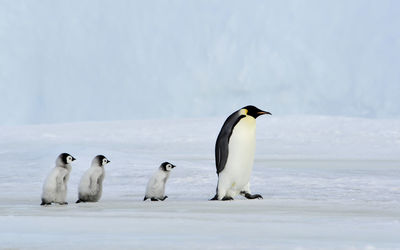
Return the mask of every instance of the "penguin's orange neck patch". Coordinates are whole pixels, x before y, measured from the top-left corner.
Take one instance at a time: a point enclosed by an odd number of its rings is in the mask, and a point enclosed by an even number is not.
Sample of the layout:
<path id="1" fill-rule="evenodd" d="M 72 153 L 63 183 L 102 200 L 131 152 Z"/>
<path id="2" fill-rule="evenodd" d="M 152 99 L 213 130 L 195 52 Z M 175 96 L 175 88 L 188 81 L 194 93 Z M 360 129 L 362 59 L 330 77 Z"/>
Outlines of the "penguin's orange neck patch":
<path id="1" fill-rule="evenodd" d="M 247 115 L 248 111 L 247 109 L 241 109 L 240 111 L 240 115 Z"/>

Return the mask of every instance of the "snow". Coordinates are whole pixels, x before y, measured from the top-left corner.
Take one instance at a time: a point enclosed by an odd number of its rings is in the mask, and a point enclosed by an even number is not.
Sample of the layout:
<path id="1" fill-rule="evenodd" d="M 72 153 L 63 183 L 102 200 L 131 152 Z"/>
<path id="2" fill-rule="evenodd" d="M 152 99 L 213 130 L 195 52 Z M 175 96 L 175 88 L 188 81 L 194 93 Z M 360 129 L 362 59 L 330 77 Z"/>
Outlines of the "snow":
<path id="1" fill-rule="evenodd" d="M 45 249 L 111 249 L 153 249 L 157 248 L 174 249 L 272 249 L 400 249 L 400 120 L 393 119 L 383 120 L 320 116 L 273 116 L 257 118 L 257 141 L 256 158 L 252 176 L 252 192 L 263 194 L 264 200 L 245 200 L 239 197 L 233 202 L 218 202 L 208 201 L 214 194 L 217 180 L 214 163 L 214 142 L 225 118 L 185 119 L 169 119 L 18 126 L 2 126 L 0 132 L 0 248 Z M 43 181 L 54 165 L 55 159 L 60 152 L 67 152 L 78 158 L 71 171 L 67 200 L 68 206 L 39 207 Z M 103 154 L 112 161 L 106 168 L 103 196 L 100 202 L 91 204 L 75 204 L 79 180 L 96 154 Z M 162 161 L 169 161 L 176 165 L 167 183 L 166 193 L 169 197 L 165 202 L 142 202 L 147 181 Z"/>
<path id="2" fill-rule="evenodd" d="M 67 2 L 58 0 L 33 1 L 29 0 L 0 1 L 0 114 L 0 125 L 14 125 L 40 123 L 144 119 L 222 116 L 232 111 L 232 107 L 239 108 L 251 103 L 281 115 L 296 114 L 308 114 L 395 118 L 400 118 L 399 100 L 400 86 L 399 66 L 400 62 L 400 2 L 392 0 L 371 1 L 357 0 L 318 1 L 312 0 L 305 2 L 292 0 L 276 1 L 249 1 L 233 0 L 211 1 L 178 0 L 168 1 L 92 1 L 71 0 Z"/>

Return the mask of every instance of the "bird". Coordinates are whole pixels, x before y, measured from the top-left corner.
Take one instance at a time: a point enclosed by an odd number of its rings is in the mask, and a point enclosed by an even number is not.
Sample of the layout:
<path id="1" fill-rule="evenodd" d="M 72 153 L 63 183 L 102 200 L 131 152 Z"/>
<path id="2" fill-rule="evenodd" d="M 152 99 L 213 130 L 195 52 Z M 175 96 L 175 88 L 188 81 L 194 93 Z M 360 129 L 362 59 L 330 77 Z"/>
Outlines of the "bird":
<path id="1" fill-rule="evenodd" d="M 75 203 L 86 202 L 96 202 L 100 200 L 102 193 L 102 185 L 105 175 L 104 166 L 110 162 L 105 156 L 101 155 L 96 155 L 92 161 L 91 166 L 84 174 L 81 179 L 78 190 L 78 199 Z"/>
<path id="2" fill-rule="evenodd" d="M 251 104 L 236 111 L 229 116 L 224 123 L 217 137 L 215 148 L 215 154 L 216 170 L 218 177 L 218 181 L 216 191 L 216 195 L 210 200 L 231 200 L 239 194 L 249 199 L 262 199 L 263 197 L 259 194 L 252 195 L 250 189 L 250 178 L 253 166 L 256 141 L 256 118 L 263 115 L 272 113 L 261 110 Z"/>
<path id="3" fill-rule="evenodd" d="M 166 182 L 169 177 L 171 170 L 176 167 L 176 166 L 168 162 L 163 162 L 157 170 L 149 180 L 147 186 L 145 194 L 143 201 L 146 201 L 147 199 L 151 199 L 151 201 L 164 201 L 169 196 L 165 196 L 165 188 Z"/>
<path id="4" fill-rule="evenodd" d="M 42 203 L 41 204 L 42 206 L 46 205 L 50 205 L 53 203 L 57 203 L 61 205 L 67 205 L 66 199 L 67 191 L 67 185 L 69 177 L 71 170 L 71 163 L 76 160 L 74 157 L 67 153 L 62 153 L 57 157 L 55 166 L 46 179 L 43 186 L 43 190 L 41 198 Z"/>

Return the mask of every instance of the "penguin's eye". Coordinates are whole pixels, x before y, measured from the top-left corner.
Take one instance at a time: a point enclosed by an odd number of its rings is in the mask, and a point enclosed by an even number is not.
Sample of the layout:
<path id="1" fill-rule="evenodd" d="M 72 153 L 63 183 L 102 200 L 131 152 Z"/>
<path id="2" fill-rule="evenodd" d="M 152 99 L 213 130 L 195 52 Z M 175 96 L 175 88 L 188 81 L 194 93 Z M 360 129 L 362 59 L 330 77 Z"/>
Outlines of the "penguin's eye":
<path id="1" fill-rule="evenodd" d="M 107 159 L 103 159 L 103 164 L 106 164 L 107 163 Z"/>
<path id="2" fill-rule="evenodd" d="M 69 155 L 67 158 L 68 161 L 71 161 L 72 159 L 71 155 L 70 157 Z"/>

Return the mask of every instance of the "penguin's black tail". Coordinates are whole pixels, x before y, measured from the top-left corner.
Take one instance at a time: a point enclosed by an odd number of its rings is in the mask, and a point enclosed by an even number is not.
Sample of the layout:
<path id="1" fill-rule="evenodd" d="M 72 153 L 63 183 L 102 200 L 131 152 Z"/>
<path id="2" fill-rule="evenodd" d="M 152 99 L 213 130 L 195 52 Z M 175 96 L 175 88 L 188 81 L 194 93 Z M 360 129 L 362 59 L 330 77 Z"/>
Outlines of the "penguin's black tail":
<path id="1" fill-rule="evenodd" d="M 210 201 L 214 200 L 218 200 L 218 186 L 217 184 L 216 190 L 216 194 L 212 199 L 211 197 Z"/>
<path id="2" fill-rule="evenodd" d="M 77 203 L 81 203 L 83 201 L 79 199 L 75 202 Z"/>
<path id="3" fill-rule="evenodd" d="M 212 199 L 211 197 L 210 201 L 214 200 L 218 200 L 218 195 L 216 194 Z"/>
<path id="4" fill-rule="evenodd" d="M 43 206 L 47 205 L 51 205 L 51 202 L 47 202 L 45 199 L 41 199 L 41 201 L 42 201 L 40 205 Z"/>
<path id="5" fill-rule="evenodd" d="M 143 200 L 144 201 L 145 201 L 149 198 L 145 196 Z"/>

